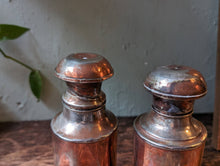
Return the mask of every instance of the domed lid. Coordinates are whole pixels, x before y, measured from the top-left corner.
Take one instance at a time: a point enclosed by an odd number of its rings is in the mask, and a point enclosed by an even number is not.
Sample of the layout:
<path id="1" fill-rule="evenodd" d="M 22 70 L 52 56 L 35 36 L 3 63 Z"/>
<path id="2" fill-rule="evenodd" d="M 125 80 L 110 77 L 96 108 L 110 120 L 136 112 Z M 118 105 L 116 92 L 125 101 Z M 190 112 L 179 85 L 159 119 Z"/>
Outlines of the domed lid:
<path id="1" fill-rule="evenodd" d="M 86 83 L 91 83 L 100 82 L 109 78 L 113 75 L 113 70 L 110 64 L 105 58 L 100 55 L 95 54 L 91 53 L 79 53 L 75 54 L 72 54 L 61 60 L 59 64 L 57 66 L 55 70 L 56 72 L 56 76 L 61 79 L 65 81 L 71 82 Z"/>
<path id="2" fill-rule="evenodd" d="M 176 99 L 189 99 L 198 98 L 204 96 L 207 92 L 207 86 L 205 81 L 201 73 L 189 67 L 183 66 L 169 65 L 171 66 L 165 66 L 159 67 L 154 71 L 149 74 L 144 83 L 145 88 L 151 92 L 152 94 L 160 97 Z"/>

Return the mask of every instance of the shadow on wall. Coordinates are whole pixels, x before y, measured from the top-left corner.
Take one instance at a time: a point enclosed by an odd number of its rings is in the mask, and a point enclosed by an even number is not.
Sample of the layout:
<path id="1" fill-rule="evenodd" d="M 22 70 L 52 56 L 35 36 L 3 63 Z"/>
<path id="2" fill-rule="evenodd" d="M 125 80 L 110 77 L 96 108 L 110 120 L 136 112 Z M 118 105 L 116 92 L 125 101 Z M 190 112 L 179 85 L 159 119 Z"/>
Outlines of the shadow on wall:
<path id="1" fill-rule="evenodd" d="M 40 101 L 43 102 L 46 107 L 53 112 L 56 112 L 61 111 L 61 98 L 60 100 L 61 95 L 59 91 L 54 85 L 54 84 L 49 77 L 54 77 L 54 81 L 56 79 L 54 75 L 53 70 L 54 67 L 49 66 L 48 64 L 41 59 L 41 56 L 45 54 L 41 49 L 35 38 L 31 32 L 28 32 L 25 37 L 19 39 L 19 41 L 9 41 L 11 42 L 5 44 L 4 47 L 6 51 L 9 55 L 11 52 L 13 57 L 15 57 L 23 61 L 24 63 L 29 64 L 34 68 L 39 69 L 43 78 L 43 87 Z M 2 72 L 9 73 L 11 73 L 6 75 L 8 76 L 6 77 L 10 77 L 11 82 L 17 82 L 15 83 L 20 85 L 18 86 L 20 87 L 24 86 L 24 81 L 25 83 L 25 88 L 29 88 L 28 81 L 28 77 L 29 71 L 22 67 L 15 65 L 4 71 L 7 68 L 2 68 Z M 7 116 L 5 118 L 1 117 L 0 116 L 0 121 L 5 121 L 8 119 L 12 119 L 16 121 L 16 117 L 12 118 L 8 118 L 14 115 Z M 17 71 L 15 72 L 19 73 L 20 77 L 16 77 L 16 73 L 11 71 Z M 21 73 L 25 73 L 22 76 Z M 14 52 L 16 52 L 16 54 L 13 53 Z M 30 54 L 31 51 L 31 56 Z"/>
<path id="2" fill-rule="evenodd" d="M 45 54 L 44 51 L 42 51 L 40 46 L 32 33 L 30 33 L 28 39 L 27 37 L 28 47 L 31 51 L 32 50 L 33 55 L 32 56 L 33 63 L 39 65 L 35 67 L 40 70 L 42 77 L 43 81 L 43 85 L 42 90 L 41 99 L 40 99 L 48 109 L 53 111 L 54 112 L 61 111 L 61 98 L 60 100 L 61 95 L 59 91 L 54 85 L 55 84 L 51 81 L 50 77 L 54 77 L 55 80 L 54 72 L 53 68 L 55 67 L 48 64 L 42 60 L 41 56 Z"/>
<path id="3" fill-rule="evenodd" d="M 36 68 L 40 70 L 42 76 L 43 82 L 43 84 L 41 98 L 40 100 L 46 105 L 48 109 L 53 111 L 54 112 L 61 111 L 61 101 L 60 97 L 61 95 L 59 91 L 54 85 L 54 84 L 49 77 L 53 76 L 55 80 L 54 71 L 54 69 L 53 71 L 54 66 L 51 66 L 46 63 L 48 62 L 44 62 L 41 57 L 44 54 L 32 33 L 30 33 L 28 38 L 29 48 L 31 50 L 33 50 L 32 60 L 34 60 L 32 63 L 39 65 Z"/>
<path id="4" fill-rule="evenodd" d="M 55 112 L 60 111 L 62 110 L 61 99 L 61 95 L 57 88 L 54 85 L 47 77 L 42 74 L 43 80 L 43 87 L 41 97 L 41 101 L 51 110 Z"/>
<path id="5" fill-rule="evenodd" d="M 18 119 L 18 117 L 11 111 L 10 110 L 7 105 L 2 102 L 2 99 L 0 99 L 0 120 L 1 122 L 6 121 L 17 121 Z"/>

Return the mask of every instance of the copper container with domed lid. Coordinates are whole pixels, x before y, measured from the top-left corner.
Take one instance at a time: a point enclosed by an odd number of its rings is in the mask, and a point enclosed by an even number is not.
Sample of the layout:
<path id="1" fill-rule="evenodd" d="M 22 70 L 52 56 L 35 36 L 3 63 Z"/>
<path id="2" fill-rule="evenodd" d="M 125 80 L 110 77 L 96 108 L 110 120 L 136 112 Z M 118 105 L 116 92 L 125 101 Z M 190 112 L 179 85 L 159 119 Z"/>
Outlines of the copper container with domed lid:
<path id="1" fill-rule="evenodd" d="M 183 66 L 169 65 L 171 66 L 165 66 L 159 67 L 149 74 L 144 83 L 144 87 L 153 95 L 153 100 L 152 109 L 149 113 L 145 113 L 136 118 L 134 122 L 135 134 L 134 141 L 135 147 L 134 158 L 135 166 L 199 166 L 201 164 L 207 133 L 206 129 L 202 123 L 192 117 L 194 100 L 204 96 L 207 92 L 207 88 L 206 83 L 201 73 L 189 67 Z"/>
<path id="2" fill-rule="evenodd" d="M 101 85 L 103 81 L 113 76 L 113 70 L 109 62 L 103 57 L 99 55 L 91 53 L 78 53 L 76 54 L 72 54 L 61 60 L 55 70 L 56 72 L 56 76 L 67 83 L 68 89 L 62 98 L 63 104 L 63 111 L 57 115 L 55 117 L 51 122 L 51 126 L 53 133 L 53 141 L 55 164 L 57 166 L 116 166 L 116 152 L 117 130 L 118 122 L 114 114 L 109 111 L 105 110 L 105 106 L 106 98 L 104 92 L 101 91 Z"/>

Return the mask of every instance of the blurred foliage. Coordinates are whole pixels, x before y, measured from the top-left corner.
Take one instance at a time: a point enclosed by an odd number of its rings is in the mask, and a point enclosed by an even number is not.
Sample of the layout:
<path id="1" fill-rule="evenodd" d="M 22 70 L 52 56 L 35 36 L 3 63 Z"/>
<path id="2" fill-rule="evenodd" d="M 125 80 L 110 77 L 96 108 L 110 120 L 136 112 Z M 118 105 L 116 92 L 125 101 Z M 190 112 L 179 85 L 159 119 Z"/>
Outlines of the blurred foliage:
<path id="1" fill-rule="evenodd" d="M 40 98 L 42 89 L 42 77 L 39 70 L 37 70 L 24 63 L 17 59 L 7 55 L 0 47 L 0 52 L 3 56 L 4 57 L 13 61 L 25 67 L 31 71 L 29 75 L 29 82 L 31 90 L 34 95 L 38 100 L 39 102 Z M 18 38 L 31 29 L 28 28 L 15 25 L 4 24 L 0 24 L 0 42 L 2 42 L 8 40 L 13 40 Z"/>

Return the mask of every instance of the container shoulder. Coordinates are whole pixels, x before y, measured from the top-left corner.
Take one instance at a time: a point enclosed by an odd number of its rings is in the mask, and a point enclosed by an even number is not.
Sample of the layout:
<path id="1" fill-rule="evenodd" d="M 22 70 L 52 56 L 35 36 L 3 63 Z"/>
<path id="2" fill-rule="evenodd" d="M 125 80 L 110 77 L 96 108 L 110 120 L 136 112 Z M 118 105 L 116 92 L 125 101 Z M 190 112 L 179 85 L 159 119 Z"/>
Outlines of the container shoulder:
<path id="1" fill-rule="evenodd" d="M 118 121 L 114 114 L 112 112 L 108 111 L 97 111 L 93 112 L 70 112 L 71 116 L 70 117 L 66 117 L 63 112 L 60 113 L 56 116 L 54 118 L 51 122 L 51 126 L 53 133 L 62 139 L 68 141 L 83 143 L 94 142 L 104 139 L 109 136 L 117 129 L 118 125 Z"/>
<path id="2" fill-rule="evenodd" d="M 190 149 L 195 148 L 201 145 L 206 139 L 207 135 L 207 131 L 203 124 L 194 118 L 190 116 L 186 117 L 178 117 L 172 118 L 164 116 L 158 114 L 153 111 L 152 111 L 148 113 L 145 113 L 137 117 L 134 122 L 134 128 L 137 134 L 145 141 L 153 146 L 161 148 L 176 150 L 186 149 Z"/>

